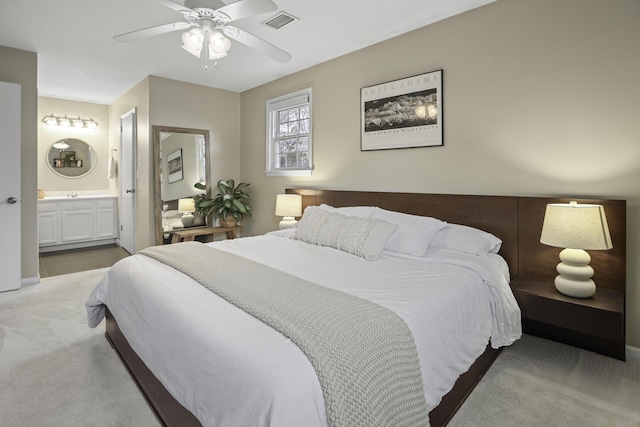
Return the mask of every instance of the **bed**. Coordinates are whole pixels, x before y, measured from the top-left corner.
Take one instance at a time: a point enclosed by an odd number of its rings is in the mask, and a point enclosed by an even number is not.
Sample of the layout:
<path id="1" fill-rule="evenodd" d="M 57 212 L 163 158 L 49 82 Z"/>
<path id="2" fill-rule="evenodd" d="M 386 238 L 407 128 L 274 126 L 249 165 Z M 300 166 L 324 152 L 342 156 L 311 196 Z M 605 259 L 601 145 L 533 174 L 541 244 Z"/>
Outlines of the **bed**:
<path id="1" fill-rule="evenodd" d="M 499 293 L 508 313 L 518 316 L 507 286 L 509 274 L 518 274 L 520 250 L 528 251 L 518 239 L 523 222 L 528 224 L 527 213 L 518 211 L 524 199 L 515 197 L 432 195 L 314 190 L 297 189 L 287 192 L 303 194 L 303 206 L 376 206 L 385 212 L 383 218 L 390 212 L 427 216 L 485 231 L 498 238 L 500 255 L 493 253 L 482 258 L 470 253 L 452 253 L 446 248 L 432 248 L 421 256 L 384 250 L 374 262 L 332 248 L 291 239 L 291 231 L 271 233 L 264 236 L 213 243 L 211 250 L 245 258 L 327 287 L 335 286 L 393 310 L 406 322 L 416 342 L 426 402 L 431 426 L 444 425 L 493 361 L 501 348 L 517 339 L 519 332 L 511 317 L 503 336 L 499 332 L 501 322 L 495 319 L 496 301 L 488 294 Z M 143 255 L 137 255 L 115 265 L 87 302 L 91 324 L 96 325 L 104 314 L 107 318 L 107 337 L 122 359 L 164 425 L 327 425 L 322 389 L 307 358 L 292 342 L 170 267 Z M 192 337 L 192 329 L 206 329 L 212 341 L 204 343 Z M 446 288 L 455 288 L 455 297 L 445 296 L 446 301 L 430 302 L 434 294 L 444 294 Z M 440 283 L 432 277 L 423 277 L 424 264 L 434 264 Z M 399 286 L 384 287 L 394 277 L 405 285 L 402 298 L 397 295 Z M 425 295 L 416 283 L 426 280 L 433 284 Z M 424 323 L 438 324 L 441 334 L 421 328 Z M 190 295 L 187 309 L 175 302 L 185 294 Z M 416 314 L 416 305 L 427 305 L 430 309 Z M 372 276 L 377 278 L 375 292 L 368 285 Z M 200 366 L 201 370 L 195 373 L 181 365 Z M 528 199 L 542 206 L 551 199 Z M 213 378 L 200 378 L 202 372 L 214 372 Z M 220 330 L 198 325 L 225 325 Z M 444 313 L 438 313 L 434 306 L 445 307 Z M 169 283 L 180 284 L 179 291 Z"/>

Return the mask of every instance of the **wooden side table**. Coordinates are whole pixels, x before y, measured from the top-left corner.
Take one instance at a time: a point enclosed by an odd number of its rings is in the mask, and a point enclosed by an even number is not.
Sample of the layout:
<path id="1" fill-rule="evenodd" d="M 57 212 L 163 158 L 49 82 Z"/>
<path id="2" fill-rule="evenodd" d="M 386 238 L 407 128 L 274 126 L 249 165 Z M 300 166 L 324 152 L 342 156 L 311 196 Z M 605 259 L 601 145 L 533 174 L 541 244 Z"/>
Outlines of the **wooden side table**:
<path id="1" fill-rule="evenodd" d="M 527 334 L 535 335 L 582 348 L 625 361 L 625 307 L 624 296 L 621 292 L 598 287 L 594 297 L 583 299 L 566 296 L 557 291 L 552 281 L 518 277 L 514 277 L 510 282 L 515 297 L 521 309 L 523 330 Z"/>
<path id="2" fill-rule="evenodd" d="M 232 239 L 236 238 L 238 232 L 242 231 L 243 226 L 236 226 L 234 227 L 200 227 L 177 230 L 173 231 L 171 243 L 177 243 L 181 241 L 194 241 L 195 237 L 200 236 L 206 236 L 208 242 L 213 241 L 213 235 L 224 233 L 227 239 Z"/>

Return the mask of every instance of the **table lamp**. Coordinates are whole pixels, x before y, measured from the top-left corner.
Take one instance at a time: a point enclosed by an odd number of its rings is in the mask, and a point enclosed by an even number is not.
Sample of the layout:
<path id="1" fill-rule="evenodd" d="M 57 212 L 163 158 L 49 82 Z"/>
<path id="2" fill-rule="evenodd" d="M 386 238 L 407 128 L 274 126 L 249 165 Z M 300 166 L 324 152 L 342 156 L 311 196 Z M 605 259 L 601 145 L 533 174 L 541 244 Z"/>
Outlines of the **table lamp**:
<path id="1" fill-rule="evenodd" d="M 184 212 L 183 216 L 181 217 L 181 221 L 184 227 L 189 227 L 193 226 L 194 221 L 194 217 L 192 213 L 195 211 L 195 202 L 193 198 L 186 198 L 184 199 L 179 199 L 178 204 L 178 211 Z"/>
<path id="2" fill-rule="evenodd" d="M 581 204 L 573 201 L 568 204 L 547 204 L 540 240 L 541 243 L 552 246 L 566 248 L 561 251 L 559 256 L 561 261 L 557 266 L 558 275 L 554 282 L 558 291 L 566 295 L 579 298 L 589 298 L 596 292 L 596 285 L 591 278 L 595 272 L 589 264 L 591 257 L 585 250 L 607 250 L 613 247 L 603 205 Z"/>
<path id="3" fill-rule="evenodd" d="M 283 216 L 282 220 L 279 224 L 279 228 L 282 229 L 292 228 L 296 226 L 297 220 L 294 218 L 302 215 L 302 195 L 286 194 L 278 194 L 276 201 L 275 216 Z"/>

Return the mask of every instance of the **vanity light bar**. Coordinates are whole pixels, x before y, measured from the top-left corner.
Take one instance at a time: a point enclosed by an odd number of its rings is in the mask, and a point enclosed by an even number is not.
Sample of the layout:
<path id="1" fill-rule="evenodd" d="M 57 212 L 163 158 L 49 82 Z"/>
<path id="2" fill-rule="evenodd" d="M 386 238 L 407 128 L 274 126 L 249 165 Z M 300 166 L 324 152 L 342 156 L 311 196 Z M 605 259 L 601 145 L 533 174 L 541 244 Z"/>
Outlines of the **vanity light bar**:
<path id="1" fill-rule="evenodd" d="M 89 119 L 83 119 L 78 116 L 77 118 L 69 118 L 65 115 L 64 117 L 55 116 L 52 114 L 43 117 L 42 122 L 48 125 L 53 126 L 71 127 L 80 128 L 96 129 L 99 124 L 91 118 Z"/>

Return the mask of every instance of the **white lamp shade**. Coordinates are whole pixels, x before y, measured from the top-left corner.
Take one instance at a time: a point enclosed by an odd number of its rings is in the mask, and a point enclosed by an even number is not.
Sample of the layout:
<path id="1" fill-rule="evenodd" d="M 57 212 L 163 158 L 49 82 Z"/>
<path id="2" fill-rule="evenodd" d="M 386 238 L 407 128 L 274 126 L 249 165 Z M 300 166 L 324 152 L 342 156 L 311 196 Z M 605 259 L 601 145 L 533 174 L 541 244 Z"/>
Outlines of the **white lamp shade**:
<path id="1" fill-rule="evenodd" d="M 195 210 L 195 202 L 193 198 L 186 198 L 184 199 L 179 199 L 178 204 L 178 211 L 183 212 L 194 212 Z"/>
<path id="2" fill-rule="evenodd" d="M 292 217 L 298 217 L 302 215 L 302 198 L 300 195 L 286 194 L 278 194 L 276 201 L 275 216 Z"/>
<path id="3" fill-rule="evenodd" d="M 573 202 L 567 204 L 547 204 L 540 241 L 544 244 L 556 247 L 595 250 L 605 250 L 613 247 L 604 209 L 602 205 L 580 204 Z"/>
<path id="4" fill-rule="evenodd" d="M 202 32 L 199 28 L 195 28 L 187 32 L 183 33 L 182 40 L 184 44 L 182 47 L 190 53 L 195 56 L 199 57 L 204 37 Z"/>
<path id="5" fill-rule="evenodd" d="M 223 35 L 219 31 L 214 31 L 210 37 L 210 50 L 214 52 L 215 54 L 220 55 L 226 55 L 231 46 L 230 40 Z"/>

